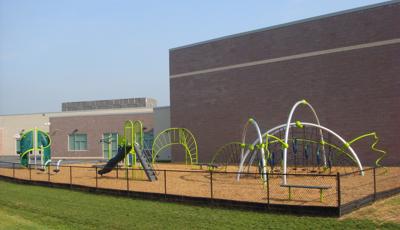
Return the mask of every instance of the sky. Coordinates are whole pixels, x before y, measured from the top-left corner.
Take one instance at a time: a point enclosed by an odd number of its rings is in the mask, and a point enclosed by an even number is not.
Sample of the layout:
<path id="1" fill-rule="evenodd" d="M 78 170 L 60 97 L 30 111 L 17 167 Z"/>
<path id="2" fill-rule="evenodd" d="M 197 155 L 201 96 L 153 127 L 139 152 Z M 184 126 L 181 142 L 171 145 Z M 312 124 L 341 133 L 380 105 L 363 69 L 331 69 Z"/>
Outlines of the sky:
<path id="1" fill-rule="evenodd" d="M 140 97 L 156 98 L 159 106 L 169 105 L 169 49 L 220 37 L 348 9 L 383 2 L 378 0 L 262 0 L 258 1 L 224 0 L 181 1 L 175 0 L 164 1 L 104 0 L 0 0 L 0 115 L 49 112 L 61 111 L 61 102 L 89 100 L 97 100 Z"/>

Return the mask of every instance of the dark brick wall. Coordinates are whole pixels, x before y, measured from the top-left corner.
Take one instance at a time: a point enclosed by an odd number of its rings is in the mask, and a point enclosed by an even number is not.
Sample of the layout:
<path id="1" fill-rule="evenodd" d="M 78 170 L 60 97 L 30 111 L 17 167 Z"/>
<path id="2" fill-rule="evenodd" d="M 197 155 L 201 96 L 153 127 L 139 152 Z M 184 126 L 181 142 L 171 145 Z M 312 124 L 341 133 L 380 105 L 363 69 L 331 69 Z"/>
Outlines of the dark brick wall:
<path id="1" fill-rule="evenodd" d="M 227 142 L 240 140 L 243 126 L 249 117 L 254 117 L 263 130 L 286 122 L 290 109 L 295 102 L 304 98 L 308 100 L 316 109 L 322 124 L 338 133 L 348 140 L 370 131 L 376 131 L 381 139 L 379 146 L 389 151 L 384 164 L 400 164 L 399 152 L 400 144 L 398 135 L 400 129 L 400 44 L 381 46 L 299 59 L 183 77 L 170 79 L 171 94 L 171 126 L 176 127 L 185 127 L 191 130 L 198 139 L 200 161 L 205 162 L 209 161 L 217 148 Z M 171 75 L 189 71 L 244 62 L 317 50 L 335 48 L 355 44 L 396 38 L 400 38 L 400 3 L 321 19 L 271 30 L 253 33 L 238 37 L 170 51 Z M 367 148 L 373 142 L 363 141 L 354 146 L 363 164 L 372 164 L 378 156 Z M 300 108 L 295 118 L 307 121 L 314 121 L 311 112 Z M 174 152 L 172 156 L 174 161 L 182 161 L 184 155 Z"/>
<path id="2" fill-rule="evenodd" d="M 123 135 L 123 125 L 126 120 L 141 120 L 144 126 L 149 130 L 153 129 L 153 113 L 145 113 L 141 114 L 108 115 L 84 116 L 58 117 L 51 117 L 50 120 L 51 124 L 50 129 L 50 134 L 52 134 L 52 156 L 57 157 L 102 157 L 102 144 L 98 142 L 102 137 L 103 133 L 113 132 L 117 132 L 121 135 Z M 88 151 L 68 151 L 68 135 L 76 129 L 78 129 L 78 133 L 86 133 L 88 136 Z"/>
<path id="3" fill-rule="evenodd" d="M 265 59 L 274 58 L 302 53 L 334 48 L 395 38 L 399 38 L 400 32 L 399 28 L 400 16 L 400 3 L 374 8 L 320 19 L 291 25 L 279 28 L 252 33 L 241 36 L 215 41 L 181 49 L 172 50 L 170 53 L 170 75 L 193 71 Z"/>

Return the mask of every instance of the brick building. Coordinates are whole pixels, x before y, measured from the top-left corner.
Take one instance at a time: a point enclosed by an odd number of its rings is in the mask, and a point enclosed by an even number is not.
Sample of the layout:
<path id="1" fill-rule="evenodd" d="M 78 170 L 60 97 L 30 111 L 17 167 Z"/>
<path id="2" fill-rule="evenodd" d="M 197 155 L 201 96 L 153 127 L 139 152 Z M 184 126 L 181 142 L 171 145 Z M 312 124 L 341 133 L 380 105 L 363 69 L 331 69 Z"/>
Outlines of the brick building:
<path id="1" fill-rule="evenodd" d="M 220 38 L 176 48 L 170 50 L 170 75 L 171 127 L 185 127 L 191 130 L 197 138 L 199 146 L 199 160 L 206 163 L 219 146 L 231 141 L 240 140 L 243 126 L 249 117 L 254 117 L 264 130 L 286 122 L 291 107 L 297 100 L 306 99 L 315 107 L 323 125 L 332 129 L 348 140 L 370 131 L 376 131 L 380 138 L 380 146 L 389 152 L 383 164 L 391 165 L 400 163 L 399 153 L 400 145 L 398 134 L 400 129 L 400 1 L 392 1 L 266 28 Z M 369 150 L 368 140 L 356 148 L 363 163 L 371 165 L 377 157 Z M 309 111 L 301 110 L 297 117 L 302 120 L 314 121 Z M 183 161 L 183 154 L 172 154 L 173 161 Z"/>

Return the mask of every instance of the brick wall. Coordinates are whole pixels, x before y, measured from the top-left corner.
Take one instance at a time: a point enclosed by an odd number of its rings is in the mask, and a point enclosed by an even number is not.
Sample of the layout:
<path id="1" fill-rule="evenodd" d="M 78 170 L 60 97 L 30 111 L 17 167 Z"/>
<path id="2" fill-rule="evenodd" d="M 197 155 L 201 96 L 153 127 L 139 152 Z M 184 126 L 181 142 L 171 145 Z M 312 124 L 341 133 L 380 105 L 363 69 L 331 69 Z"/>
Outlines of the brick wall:
<path id="1" fill-rule="evenodd" d="M 316 56 L 272 63 L 212 72 L 170 79 L 171 115 L 171 127 L 185 127 L 191 130 L 197 138 L 199 145 L 199 157 L 202 162 L 209 161 L 217 148 L 227 142 L 240 140 L 243 126 L 249 117 L 254 117 L 263 130 L 286 122 L 291 107 L 297 100 L 306 99 L 316 108 L 322 124 L 340 134 L 348 140 L 370 131 L 376 131 L 382 140 L 378 145 L 389 152 L 384 164 L 400 164 L 398 135 L 400 128 L 400 43 L 321 55 Z M 379 7 L 328 17 L 269 30 L 265 30 L 170 51 L 170 74 L 172 75 L 252 61 L 360 44 L 400 38 L 400 2 Z M 377 156 L 368 149 L 368 140 L 354 146 L 363 164 L 372 165 Z M 314 121 L 308 110 L 300 109 L 295 118 L 306 121 Z M 173 154 L 173 161 L 183 161 L 183 154 Z"/>
<path id="2" fill-rule="evenodd" d="M 98 141 L 102 138 L 103 133 L 117 132 L 121 135 L 123 135 L 123 128 L 125 120 L 141 120 L 147 129 L 146 131 L 153 129 L 153 113 L 145 113 L 141 114 L 108 115 L 84 116 L 60 117 L 54 117 L 50 118 L 51 125 L 50 128 L 50 133 L 52 137 L 52 157 L 102 157 L 102 144 Z M 88 140 L 88 151 L 68 151 L 68 135 L 76 129 L 79 130 L 75 133 L 86 133 Z"/>

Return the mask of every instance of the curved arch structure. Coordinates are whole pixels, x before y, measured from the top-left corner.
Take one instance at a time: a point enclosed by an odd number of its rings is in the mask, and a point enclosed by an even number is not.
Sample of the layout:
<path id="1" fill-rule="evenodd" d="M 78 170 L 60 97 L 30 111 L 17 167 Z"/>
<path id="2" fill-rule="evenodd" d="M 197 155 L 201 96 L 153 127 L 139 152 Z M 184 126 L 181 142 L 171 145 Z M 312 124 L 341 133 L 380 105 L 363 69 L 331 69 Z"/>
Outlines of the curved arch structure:
<path id="1" fill-rule="evenodd" d="M 286 124 L 284 141 L 287 145 L 288 144 L 290 125 L 291 124 L 293 115 L 296 110 L 298 106 L 303 105 L 307 106 L 312 112 L 314 116 L 318 126 L 320 126 L 319 118 L 318 117 L 313 107 L 306 100 L 302 100 L 297 102 L 296 102 L 294 106 L 292 108 L 289 114 L 288 120 Z M 283 174 L 287 174 L 287 148 L 285 148 L 283 152 Z M 326 157 L 325 152 L 324 145 L 322 145 L 322 155 L 324 164 L 326 167 Z M 324 143 L 323 135 L 321 130 L 320 129 L 320 134 L 321 142 Z M 284 176 L 284 179 L 283 184 L 286 184 L 286 176 Z"/>
<path id="2" fill-rule="evenodd" d="M 222 170 L 227 171 L 228 166 L 236 164 L 240 162 L 243 151 L 244 145 L 240 142 L 231 142 L 226 144 L 219 148 L 213 156 L 212 160 L 211 160 L 210 164 L 215 165 L 219 165 L 218 169 L 222 167 Z"/>
<path id="3" fill-rule="evenodd" d="M 173 145 L 180 145 L 184 148 L 185 152 L 185 163 L 187 164 L 189 158 L 191 164 L 198 164 L 198 152 L 197 143 L 194 136 L 188 129 L 184 128 L 170 128 L 165 130 L 164 130 L 157 135 L 153 142 L 152 149 L 152 162 L 154 163 L 156 159 L 158 154 L 167 148 Z"/>
<path id="4" fill-rule="evenodd" d="M 37 128 L 33 128 L 23 133 L 19 140 L 21 165 L 26 167 L 30 164 L 29 153 L 34 151 L 35 159 L 35 166 L 36 164 L 36 155 L 39 150 L 42 154 L 41 159 L 41 164 L 43 168 L 47 165 L 45 164 L 51 157 L 51 149 L 50 149 L 52 141 L 49 135 L 45 132 Z"/>
<path id="5" fill-rule="evenodd" d="M 244 127 L 242 134 L 242 144 L 245 144 L 246 140 L 246 137 L 248 126 L 251 124 L 256 130 L 258 138 L 255 142 L 258 142 L 260 148 L 261 154 L 261 170 L 263 181 L 266 181 L 267 177 L 266 176 L 267 171 L 266 166 L 265 152 L 263 146 L 262 135 L 259 127 L 257 123 L 253 118 L 249 118 Z M 242 148 L 241 157 L 241 162 L 245 160 L 244 155 L 244 148 Z M 240 164 L 240 168 L 239 171 L 240 173 L 243 169 L 243 164 Z"/>
<path id="6" fill-rule="evenodd" d="M 140 145 L 140 148 L 143 148 L 143 125 L 141 121 L 137 120 L 134 121 L 128 120 L 124 123 L 124 130 L 125 146 L 125 150 L 127 153 L 127 149 L 129 145 L 131 149 L 128 153 L 128 154 L 132 154 L 133 156 L 132 162 L 128 162 L 130 161 L 129 157 L 125 157 L 125 166 L 127 166 L 131 163 L 132 167 L 134 167 L 136 163 L 136 155 L 135 151 L 133 147 L 136 142 Z"/>
<path id="7" fill-rule="evenodd" d="M 314 127 L 327 132 L 331 134 L 339 140 L 349 151 L 353 160 L 354 160 L 361 172 L 361 175 L 364 175 L 363 168 L 363 167 L 356 153 L 346 140 L 333 131 L 323 126 L 317 124 L 305 122 L 304 122 L 300 124 L 304 125 L 302 126 Z M 268 135 L 274 134 L 278 132 L 282 129 L 285 129 L 289 126 L 287 125 L 289 124 L 281 124 L 281 125 L 275 127 L 265 132 L 262 136 L 265 137 Z M 286 176 L 286 174 L 283 174 L 282 179 L 282 183 L 285 184 L 287 183 Z M 298 122 L 292 122 L 288 125 L 291 127 L 293 127 L 298 126 Z M 238 172 L 238 176 L 237 180 L 241 179 L 240 178 L 240 173 L 242 169 L 241 167 Z M 249 151 L 245 153 L 244 158 L 246 158 L 250 152 Z M 253 142 L 253 144 L 257 143 L 258 139 Z M 286 166 L 285 162 L 284 162 L 285 168 Z M 324 142 L 320 141 L 322 142 L 320 143 L 326 143 Z M 283 169 L 286 170 L 286 168 Z"/>

